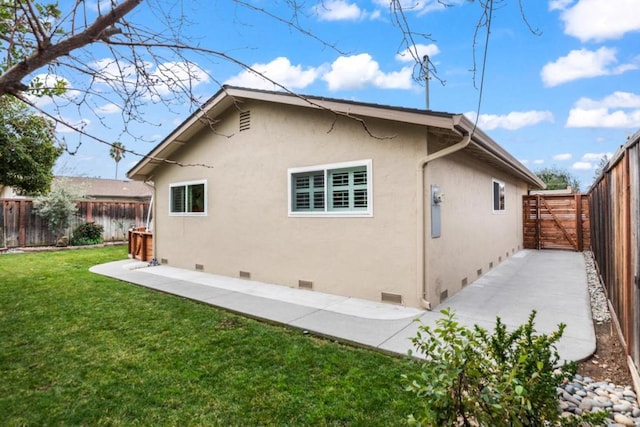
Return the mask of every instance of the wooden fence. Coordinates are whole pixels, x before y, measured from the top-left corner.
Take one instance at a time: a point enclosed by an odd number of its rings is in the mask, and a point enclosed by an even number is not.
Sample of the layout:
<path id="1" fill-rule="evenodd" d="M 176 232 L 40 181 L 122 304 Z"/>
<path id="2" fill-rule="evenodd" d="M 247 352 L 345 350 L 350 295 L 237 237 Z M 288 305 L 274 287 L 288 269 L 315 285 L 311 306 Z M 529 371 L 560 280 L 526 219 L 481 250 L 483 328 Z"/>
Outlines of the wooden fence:
<path id="1" fill-rule="evenodd" d="M 0 213 L 0 248 L 42 246 L 55 245 L 57 236 L 49 229 L 47 222 L 35 214 L 32 200 L 0 199 L 1 206 Z M 73 230 L 77 225 L 86 222 L 94 222 L 104 227 L 103 237 L 105 241 L 126 241 L 128 228 L 144 225 L 149 204 L 144 202 L 81 201 L 77 203 L 78 210 L 71 222 L 69 230 Z"/>
<path id="2" fill-rule="evenodd" d="M 640 131 L 616 153 L 606 166 L 602 174 L 589 191 L 592 211 L 592 249 L 603 280 L 609 301 L 629 358 L 628 362 L 635 377 L 637 387 L 640 387 L 640 379 L 637 375 L 640 364 L 640 189 Z"/>
<path id="3" fill-rule="evenodd" d="M 555 249 L 581 251 L 590 247 L 590 236 L 589 197 L 581 194 L 571 194 L 567 195 L 532 195 L 523 197 L 523 227 L 524 233 L 523 240 L 524 248 L 531 249 Z"/>

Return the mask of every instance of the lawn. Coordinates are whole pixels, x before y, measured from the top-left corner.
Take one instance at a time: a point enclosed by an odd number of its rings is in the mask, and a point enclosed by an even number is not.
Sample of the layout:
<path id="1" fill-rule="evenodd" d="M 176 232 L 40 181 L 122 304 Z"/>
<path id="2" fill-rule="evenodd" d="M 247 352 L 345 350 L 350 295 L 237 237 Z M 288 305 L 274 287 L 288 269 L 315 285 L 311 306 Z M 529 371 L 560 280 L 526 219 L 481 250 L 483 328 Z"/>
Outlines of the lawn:
<path id="1" fill-rule="evenodd" d="M 271 325 L 245 318 L 199 303 L 160 293 L 90 273 L 90 266 L 126 257 L 126 247 L 110 247 L 97 249 L 0 255 L 0 425 L 401 425 L 420 403 L 413 395 L 402 390 L 400 375 L 417 369 L 411 362 L 372 351 L 350 347 L 307 335 L 300 331 Z"/>

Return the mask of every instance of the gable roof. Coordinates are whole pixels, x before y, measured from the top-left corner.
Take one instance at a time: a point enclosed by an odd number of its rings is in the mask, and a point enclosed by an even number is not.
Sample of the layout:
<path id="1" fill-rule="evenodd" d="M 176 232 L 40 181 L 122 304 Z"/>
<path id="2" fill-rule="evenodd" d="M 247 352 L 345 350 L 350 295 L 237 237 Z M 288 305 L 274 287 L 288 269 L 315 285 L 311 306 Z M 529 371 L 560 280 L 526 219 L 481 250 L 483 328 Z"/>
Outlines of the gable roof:
<path id="1" fill-rule="evenodd" d="M 462 136 L 471 134 L 471 142 L 464 150 L 480 160 L 519 178 L 535 188 L 544 188 L 545 184 L 534 174 L 471 122 L 465 115 L 351 101 L 281 92 L 251 89 L 229 86 L 223 86 L 220 90 L 172 132 L 132 168 L 127 173 L 128 177 L 135 180 L 149 180 L 153 175 L 155 169 L 181 147 L 188 143 L 191 137 L 203 129 L 228 109 L 245 100 L 255 100 L 279 104 L 330 111 L 337 114 L 358 119 L 375 118 L 428 127 L 430 131 L 435 133 L 452 143 L 459 141 Z"/>
<path id="2" fill-rule="evenodd" d="M 81 191 L 83 196 L 90 198 L 111 199 L 121 199 L 125 198 L 138 199 L 150 198 L 152 195 L 152 188 L 143 182 L 135 181 L 97 178 L 56 176 L 53 181 L 63 184 L 71 186 Z"/>

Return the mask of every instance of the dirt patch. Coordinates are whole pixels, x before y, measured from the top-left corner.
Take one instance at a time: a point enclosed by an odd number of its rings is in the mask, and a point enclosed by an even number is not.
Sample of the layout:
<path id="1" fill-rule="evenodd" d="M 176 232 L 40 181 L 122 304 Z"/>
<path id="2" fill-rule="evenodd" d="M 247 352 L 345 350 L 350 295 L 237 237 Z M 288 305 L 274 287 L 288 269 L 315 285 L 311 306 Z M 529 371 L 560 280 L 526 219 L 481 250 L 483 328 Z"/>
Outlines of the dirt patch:
<path id="1" fill-rule="evenodd" d="M 596 381 L 608 381 L 621 386 L 632 385 L 632 379 L 626 362 L 627 358 L 614 326 L 611 322 L 607 322 L 600 324 L 594 324 L 596 339 L 596 352 L 588 359 L 579 363 L 578 369 L 578 373 L 583 376 L 587 376 L 592 378 Z"/>

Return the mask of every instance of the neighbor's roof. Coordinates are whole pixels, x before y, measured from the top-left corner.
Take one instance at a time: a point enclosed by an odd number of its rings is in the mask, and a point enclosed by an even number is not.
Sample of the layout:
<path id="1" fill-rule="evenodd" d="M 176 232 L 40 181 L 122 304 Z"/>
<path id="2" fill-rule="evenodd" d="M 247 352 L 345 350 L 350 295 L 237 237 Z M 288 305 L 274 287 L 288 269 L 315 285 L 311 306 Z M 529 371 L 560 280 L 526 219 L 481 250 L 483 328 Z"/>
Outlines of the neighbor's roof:
<path id="1" fill-rule="evenodd" d="M 186 144 L 198 132 L 210 124 L 212 120 L 224 113 L 227 109 L 244 100 L 255 100 L 293 106 L 326 110 L 358 118 L 374 118 L 429 127 L 430 131 L 438 133 L 443 138 L 452 142 L 458 141 L 463 135 L 472 134 L 471 143 L 464 149 L 476 158 L 523 180 L 535 188 L 545 188 L 545 184 L 534 174 L 471 122 L 464 115 L 359 102 L 281 92 L 251 89 L 228 86 L 223 86 L 220 90 L 154 148 L 127 173 L 128 177 L 135 180 L 149 180 L 153 175 L 155 168 L 164 162 L 160 159 L 168 159 L 173 153 Z"/>
<path id="2" fill-rule="evenodd" d="M 55 176 L 53 182 L 63 183 L 64 186 L 68 185 L 75 188 L 85 196 L 91 198 L 148 198 L 152 196 L 152 189 L 149 185 L 139 181 L 78 177 Z"/>

